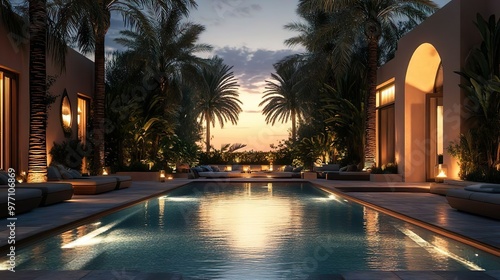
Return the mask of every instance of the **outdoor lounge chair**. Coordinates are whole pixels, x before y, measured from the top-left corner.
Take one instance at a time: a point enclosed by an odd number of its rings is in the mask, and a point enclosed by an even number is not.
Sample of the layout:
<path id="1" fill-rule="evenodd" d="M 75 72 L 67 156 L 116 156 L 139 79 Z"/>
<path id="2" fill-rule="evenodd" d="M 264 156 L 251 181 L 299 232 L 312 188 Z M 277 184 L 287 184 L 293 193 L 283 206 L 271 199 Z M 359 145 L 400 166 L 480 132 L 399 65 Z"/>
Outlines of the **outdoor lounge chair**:
<path id="1" fill-rule="evenodd" d="M 451 207 L 460 211 L 471 213 L 500 220 L 500 184 L 476 184 L 468 186 L 463 189 L 449 189 L 446 194 L 446 199 Z"/>
<path id="2" fill-rule="evenodd" d="M 72 198 L 74 192 L 71 184 L 67 183 L 23 183 L 21 184 L 16 184 L 16 190 L 25 189 L 36 189 L 42 191 L 42 199 L 39 206 L 45 206 L 54 204 L 59 203 Z M 6 189 L 9 187 L 6 185 L 0 185 L 0 189 Z"/>
<path id="3" fill-rule="evenodd" d="M 115 190 L 124 189 L 130 187 L 132 182 L 132 178 L 131 176 L 123 175 L 116 175 L 116 174 L 97 176 L 84 176 L 77 170 L 69 168 L 66 168 L 64 165 L 58 164 L 54 166 L 56 166 L 64 179 L 66 177 L 70 177 L 73 179 L 94 179 L 109 178 L 113 178 L 117 181 Z"/>
<path id="4" fill-rule="evenodd" d="M 39 206 L 42 199 L 42 191 L 37 189 L 19 189 L 15 188 L 15 215 L 21 214 L 30 211 Z M 9 196 L 8 188 L 0 188 L 0 218 L 10 217 L 8 209 L 8 194 Z"/>
<path id="5" fill-rule="evenodd" d="M 99 178 L 76 178 L 68 172 L 64 173 L 64 178 L 56 166 L 48 166 L 48 180 L 51 181 L 70 183 L 72 186 L 75 194 L 79 195 L 96 194 L 107 192 L 116 189 L 118 183 L 116 178 L 114 178 L 103 176 L 99 176 Z"/>
<path id="6" fill-rule="evenodd" d="M 73 193 L 73 189 L 71 184 L 63 183 L 16 183 L 16 190 L 21 189 L 37 189 L 42 191 L 42 199 L 39 206 L 44 206 L 53 204 L 61 202 L 65 200 L 71 199 Z M 0 188 L 5 189 L 9 189 L 8 182 L 8 174 L 4 171 L 0 171 Z"/>

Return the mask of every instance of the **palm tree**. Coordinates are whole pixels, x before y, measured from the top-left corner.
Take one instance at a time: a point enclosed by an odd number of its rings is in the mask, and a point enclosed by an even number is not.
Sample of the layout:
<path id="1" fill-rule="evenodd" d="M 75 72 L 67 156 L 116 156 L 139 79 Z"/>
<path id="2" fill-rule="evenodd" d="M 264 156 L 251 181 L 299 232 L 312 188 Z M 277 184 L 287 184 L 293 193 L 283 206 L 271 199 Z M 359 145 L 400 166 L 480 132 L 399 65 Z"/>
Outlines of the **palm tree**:
<path id="1" fill-rule="evenodd" d="M 29 51 L 29 81 L 30 103 L 30 121 L 28 161 L 28 182 L 41 182 L 46 181 L 47 169 L 46 143 L 47 107 L 55 98 L 48 96 L 47 89 L 53 81 L 47 79 L 46 70 L 46 61 L 47 53 L 50 53 L 53 60 L 59 66 L 61 71 L 64 69 L 66 46 L 60 27 L 54 19 L 50 20 L 51 25 L 48 23 L 47 0 L 32 0 L 28 1 L 28 13 L 29 23 L 28 34 L 23 34 L 25 22 L 22 15 L 16 13 L 10 1 L 4 0 L 0 0 L 0 14 L 2 21 L 10 32 L 10 39 L 13 40 L 17 47 L 21 47 L 29 39 L 30 50 Z M 23 6 L 19 6 L 19 11 L 24 12 L 27 11 Z"/>
<path id="2" fill-rule="evenodd" d="M 21 17 L 15 12 L 15 7 L 11 3 L 11 1 L 7 0 L 0 0 L 0 18 L 3 24 L 11 34 L 15 34 L 16 38 L 10 38 L 21 42 L 25 40 L 25 35 L 24 37 L 22 33 L 23 27 L 23 22 Z"/>
<path id="3" fill-rule="evenodd" d="M 206 29 L 202 25 L 189 22 L 183 22 L 184 15 L 177 10 L 165 11 L 164 16 L 157 18 L 153 11 L 143 14 L 146 16 L 141 25 L 136 31 L 128 30 L 119 32 L 123 36 L 114 40 L 126 47 L 129 55 L 135 64 L 144 69 L 143 73 L 148 80 L 149 87 L 156 87 L 162 92 L 160 93 L 171 99 L 178 99 L 181 94 L 181 89 L 183 82 L 191 82 L 192 78 L 197 75 L 199 66 L 205 64 L 205 60 L 193 55 L 197 53 L 212 51 L 211 45 L 197 43 L 200 35 Z"/>
<path id="4" fill-rule="evenodd" d="M 297 121 L 301 119 L 306 108 L 306 104 L 301 96 L 299 71 L 301 64 L 296 61 L 289 61 L 282 64 L 275 64 L 276 73 L 271 74 L 273 80 L 266 80 L 266 85 L 264 95 L 259 106 L 264 106 L 262 113 L 266 116 L 265 121 L 274 125 L 276 121 L 280 121 L 283 123 L 291 120 L 292 124 L 292 129 L 291 136 L 293 141 L 295 141 L 297 137 Z"/>
<path id="5" fill-rule="evenodd" d="M 367 66 L 368 90 L 365 99 L 365 108 L 366 114 L 364 160 L 365 164 L 369 165 L 374 163 L 376 146 L 376 100 L 377 70 L 379 63 L 379 45 L 382 37 L 395 37 L 398 31 L 396 21 L 403 18 L 410 22 L 420 22 L 438 9 L 437 5 L 431 0 L 358 0 L 299 0 L 298 13 L 315 13 L 320 10 L 334 15 L 333 20 L 329 27 L 329 33 L 335 35 L 337 39 L 335 44 L 338 52 L 349 56 L 351 46 L 362 40 L 367 45 L 368 62 Z M 348 64 L 343 66 L 347 68 Z"/>
<path id="6" fill-rule="evenodd" d="M 210 141 L 210 127 L 211 123 L 215 128 L 215 123 L 217 119 L 222 129 L 225 122 L 229 121 L 233 124 L 237 124 L 239 114 L 242 110 L 240 106 L 243 103 L 238 99 L 239 95 L 237 88 L 239 87 L 230 66 L 224 64 L 222 59 L 216 56 L 209 61 L 207 66 L 201 68 L 201 75 L 203 82 L 199 89 L 197 101 L 195 106 L 195 110 L 201 121 L 205 120 L 206 128 L 206 152 L 209 153 L 211 148 Z"/>
<path id="7" fill-rule="evenodd" d="M 133 27 L 139 26 L 146 21 L 142 12 L 142 7 L 147 6 L 153 7 L 157 13 L 158 17 L 161 17 L 163 12 L 174 10 L 179 11 L 184 14 L 188 14 L 190 7 L 196 7 L 196 2 L 193 0 L 158 0 L 154 1 L 142 0 L 126 0 L 122 1 L 110 0 L 56 0 L 59 4 L 61 8 L 59 13 L 65 16 L 65 24 L 73 27 L 72 31 L 76 34 L 75 40 L 83 53 L 89 53 L 94 52 L 94 67 L 95 83 L 93 105 L 93 138 L 94 156 L 92 172 L 97 173 L 105 163 L 104 144 L 105 98 L 105 36 L 110 26 L 111 14 L 113 11 L 119 13 L 123 16 L 125 25 Z"/>
<path id="8" fill-rule="evenodd" d="M 47 180 L 46 132 L 47 118 L 47 104 L 46 96 L 47 92 L 46 73 L 47 28 L 47 5 L 46 0 L 29 0 L 29 23 L 30 43 L 29 78 L 30 100 L 30 125 L 29 140 L 28 163 L 28 182 L 43 182 Z"/>
<path id="9" fill-rule="evenodd" d="M 133 124 L 136 130 L 143 131 L 139 135 L 145 135 L 137 139 L 143 143 L 147 142 L 153 145 L 152 157 L 157 154 L 161 136 L 172 135 L 178 124 L 177 115 L 180 109 L 183 96 L 183 87 L 197 76 L 200 66 L 205 64 L 204 60 L 194 55 L 196 53 L 209 51 L 213 48 L 209 45 L 196 43 L 205 28 L 201 25 L 183 21 L 184 15 L 177 10 L 166 11 L 164 16 L 157 18 L 151 9 L 144 14 L 147 20 L 135 31 L 129 30 L 121 32 L 122 37 L 114 40 L 129 49 L 126 53 L 129 63 L 133 64 L 133 69 L 140 69 L 144 84 L 135 85 L 141 87 L 143 94 L 139 95 L 130 92 L 134 106 L 129 111 L 136 123 Z M 148 141 L 144 141 L 147 135 L 155 137 Z"/>

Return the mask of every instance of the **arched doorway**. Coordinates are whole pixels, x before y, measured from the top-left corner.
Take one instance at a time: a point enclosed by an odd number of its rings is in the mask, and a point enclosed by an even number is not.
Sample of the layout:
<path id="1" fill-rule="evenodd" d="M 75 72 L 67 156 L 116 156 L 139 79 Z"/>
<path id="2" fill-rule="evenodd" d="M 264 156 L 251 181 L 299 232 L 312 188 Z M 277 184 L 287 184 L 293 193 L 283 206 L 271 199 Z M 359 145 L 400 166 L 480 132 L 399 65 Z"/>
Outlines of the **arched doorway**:
<path id="1" fill-rule="evenodd" d="M 405 79 L 405 177 L 409 181 L 428 181 L 434 179 L 434 167 L 438 160 L 438 154 L 443 154 L 443 67 L 441 58 L 438 52 L 434 46 L 428 43 L 422 43 L 414 52 L 409 62 Z"/>
<path id="2" fill-rule="evenodd" d="M 434 89 L 431 93 L 426 94 L 426 131 L 427 135 L 426 148 L 427 154 L 426 161 L 426 181 L 433 181 L 435 176 L 434 172 L 434 168 L 438 163 L 438 158 L 441 157 L 440 163 L 442 163 L 442 156 L 444 152 L 443 131 L 443 117 L 444 113 L 443 100 L 443 68 L 441 63 L 436 74 Z"/>

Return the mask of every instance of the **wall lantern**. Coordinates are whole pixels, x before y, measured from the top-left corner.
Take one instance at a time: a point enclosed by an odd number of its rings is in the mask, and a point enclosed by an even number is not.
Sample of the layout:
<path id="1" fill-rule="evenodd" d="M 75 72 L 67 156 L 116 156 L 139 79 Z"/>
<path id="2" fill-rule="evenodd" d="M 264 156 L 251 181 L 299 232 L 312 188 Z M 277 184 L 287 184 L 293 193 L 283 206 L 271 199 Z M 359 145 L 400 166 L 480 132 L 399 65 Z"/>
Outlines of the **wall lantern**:
<path id="1" fill-rule="evenodd" d="M 434 171 L 435 177 L 435 182 L 438 183 L 444 183 L 444 181 L 447 177 L 447 167 L 444 163 L 443 165 L 443 155 L 441 154 L 439 155 L 438 156 L 438 163 L 435 167 Z"/>
<path id="2" fill-rule="evenodd" d="M 65 89 L 62 96 L 61 105 L 61 122 L 62 126 L 65 136 L 70 136 L 71 134 L 72 117 L 72 113 L 70 101 L 66 90 Z"/>

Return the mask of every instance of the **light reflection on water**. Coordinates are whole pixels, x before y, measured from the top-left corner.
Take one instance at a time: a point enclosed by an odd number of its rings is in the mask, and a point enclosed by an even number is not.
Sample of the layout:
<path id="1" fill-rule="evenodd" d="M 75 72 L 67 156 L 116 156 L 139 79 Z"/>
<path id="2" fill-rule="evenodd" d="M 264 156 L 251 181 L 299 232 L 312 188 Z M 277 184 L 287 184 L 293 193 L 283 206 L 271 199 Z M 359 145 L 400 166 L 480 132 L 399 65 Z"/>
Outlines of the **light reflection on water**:
<path id="1" fill-rule="evenodd" d="M 20 251 L 18 259 L 18 269 L 51 269 L 119 270 L 126 269 L 153 272 L 160 271 L 178 273 L 188 277 L 242 279 L 303 279 L 311 275 L 330 274 L 355 270 L 441 270 L 500 269 L 500 264 L 497 258 L 415 227 L 305 184 L 275 183 L 241 183 L 223 184 L 212 183 L 208 184 L 190 184 L 166 195 L 110 215 L 88 225 L 79 227 Z M 428 246 L 418 238 L 421 238 L 433 246 Z M 468 266 L 469 262 L 477 266 Z"/>

